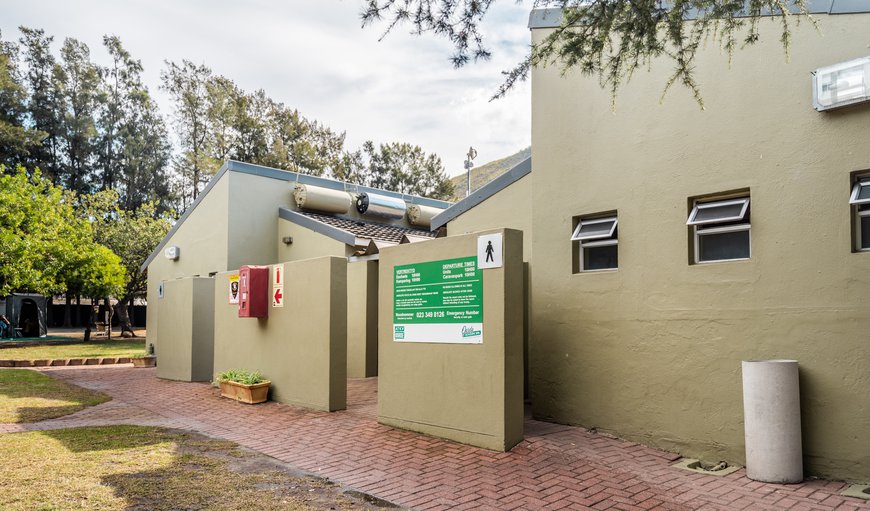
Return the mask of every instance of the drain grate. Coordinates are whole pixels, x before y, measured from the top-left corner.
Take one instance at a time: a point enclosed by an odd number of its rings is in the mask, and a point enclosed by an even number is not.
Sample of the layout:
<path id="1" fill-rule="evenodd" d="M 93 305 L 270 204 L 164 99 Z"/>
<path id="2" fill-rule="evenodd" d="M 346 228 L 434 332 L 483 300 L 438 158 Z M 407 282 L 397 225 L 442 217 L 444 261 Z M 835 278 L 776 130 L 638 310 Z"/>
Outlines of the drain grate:
<path id="1" fill-rule="evenodd" d="M 702 474 L 716 476 L 725 476 L 735 472 L 742 467 L 736 466 L 731 466 L 724 462 L 709 464 L 696 459 L 682 459 L 681 461 L 671 466 L 680 469 Z"/>
<path id="2" fill-rule="evenodd" d="M 846 496 L 853 497 L 866 500 L 870 500 L 870 485 L 866 484 L 853 484 L 840 493 L 841 495 Z"/>

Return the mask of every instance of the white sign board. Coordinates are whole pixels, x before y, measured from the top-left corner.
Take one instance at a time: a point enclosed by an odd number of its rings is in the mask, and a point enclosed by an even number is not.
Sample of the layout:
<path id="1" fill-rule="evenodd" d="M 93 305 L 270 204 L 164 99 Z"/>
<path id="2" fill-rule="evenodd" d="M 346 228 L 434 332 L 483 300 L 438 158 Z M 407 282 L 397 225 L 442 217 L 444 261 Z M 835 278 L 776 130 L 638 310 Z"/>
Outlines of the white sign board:
<path id="1" fill-rule="evenodd" d="M 284 266 L 282 263 L 277 265 L 273 265 L 271 273 L 272 277 L 272 307 L 280 308 L 284 306 L 284 296 L 283 292 L 285 276 L 284 273 Z"/>
<path id="2" fill-rule="evenodd" d="M 272 307 L 277 307 L 279 308 L 284 306 L 283 286 L 274 286 L 272 290 Z"/>
<path id="3" fill-rule="evenodd" d="M 232 274 L 227 278 L 229 279 L 228 302 L 230 304 L 239 304 L 239 284 L 240 278 L 239 274 Z"/>
<path id="4" fill-rule="evenodd" d="M 476 266 L 475 255 L 462 258 L 424 262 L 394 267 L 394 310 L 393 339 L 397 342 L 415 342 L 469 344 L 481 344 L 483 340 L 483 289 L 481 272 Z"/>
<path id="5" fill-rule="evenodd" d="M 502 267 L 503 263 L 503 235 L 499 232 L 498 234 L 484 235 L 478 237 L 477 244 L 477 265 L 478 269 L 497 268 Z"/>

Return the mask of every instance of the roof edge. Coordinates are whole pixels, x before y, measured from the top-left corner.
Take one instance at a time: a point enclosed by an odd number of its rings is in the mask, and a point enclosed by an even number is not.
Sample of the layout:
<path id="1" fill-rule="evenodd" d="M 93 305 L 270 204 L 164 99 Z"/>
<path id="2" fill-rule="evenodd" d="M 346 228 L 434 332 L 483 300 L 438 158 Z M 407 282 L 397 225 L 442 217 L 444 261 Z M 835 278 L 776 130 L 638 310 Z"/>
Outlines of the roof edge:
<path id="1" fill-rule="evenodd" d="M 410 203 L 429 206 L 444 209 L 448 208 L 452 203 L 446 201 L 375 188 L 339 181 L 334 179 L 310 175 L 232 160 L 228 160 L 225 164 L 231 171 L 286 181 L 290 181 L 343 191 L 352 192 L 361 191 L 398 198 Z"/>
<path id="2" fill-rule="evenodd" d="M 278 207 L 278 213 L 280 218 L 291 222 L 351 246 L 356 246 L 356 236 L 349 232 L 327 224 L 301 214 L 286 207 Z"/>
<path id="3" fill-rule="evenodd" d="M 145 271 L 172 237 L 222 176 L 227 172 L 233 172 L 270 178 L 283 181 L 314 185 L 337 190 L 352 192 L 361 191 L 393 197 L 415 204 L 424 205 L 444 209 L 448 208 L 453 204 L 445 201 L 374 188 L 361 185 L 350 184 L 328 178 L 310 175 L 232 160 L 226 160 L 198 195 L 196 200 L 189 206 L 139 268 L 140 272 Z"/>
<path id="4" fill-rule="evenodd" d="M 828 14 L 832 15 L 845 14 L 870 13 L 870 3 L 865 0 L 806 0 L 806 8 L 809 14 Z M 562 8 L 542 8 L 531 10 L 528 25 L 528 29 L 555 28 L 560 26 L 563 19 Z M 697 10 L 691 10 L 687 19 L 697 19 Z M 794 15 L 799 12 L 795 5 L 790 5 L 790 10 Z M 766 16 L 771 15 L 770 11 L 766 10 L 761 14 Z"/>
<path id="5" fill-rule="evenodd" d="M 516 165 L 506 172 L 477 190 L 470 195 L 454 204 L 443 212 L 437 215 L 432 219 L 430 229 L 433 231 L 445 225 L 450 221 L 470 210 L 479 204 L 532 172 L 532 161 L 531 156 Z"/>
<path id="6" fill-rule="evenodd" d="M 172 227 L 155 248 L 140 267 L 139 272 L 145 271 L 150 264 L 157 256 L 180 227 L 221 178 L 229 169 L 229 162 L 225 162 L 209 181 L 193 202 L 176 221 Z"/>

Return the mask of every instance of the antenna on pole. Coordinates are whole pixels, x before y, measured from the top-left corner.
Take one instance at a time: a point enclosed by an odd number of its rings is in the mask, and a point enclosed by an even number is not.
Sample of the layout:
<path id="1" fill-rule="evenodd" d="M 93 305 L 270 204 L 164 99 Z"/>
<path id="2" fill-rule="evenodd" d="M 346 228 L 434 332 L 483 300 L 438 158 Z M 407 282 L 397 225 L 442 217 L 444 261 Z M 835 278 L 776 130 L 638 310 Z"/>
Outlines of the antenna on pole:
<path id="1" fill-rule="evenodd" d="M 471 146 L 467 154 L 467 158 L 464 163 L 464 167 L 467 172 L 467 191 L 466 196 L 469 196 L 471 192 L 471 169 L 474 165 L 473 161 L 477 155 L 477 151 Z"/>

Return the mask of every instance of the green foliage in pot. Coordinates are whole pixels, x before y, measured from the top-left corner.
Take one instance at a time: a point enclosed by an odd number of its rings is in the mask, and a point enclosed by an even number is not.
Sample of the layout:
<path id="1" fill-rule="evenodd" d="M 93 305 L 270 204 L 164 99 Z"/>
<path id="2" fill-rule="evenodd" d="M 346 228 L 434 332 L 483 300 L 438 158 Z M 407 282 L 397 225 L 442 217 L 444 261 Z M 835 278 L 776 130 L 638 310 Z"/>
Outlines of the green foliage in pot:
<path id="1" fill-rule="evenodd" d="M 252 385 L 262 383 L 266 381 L 259 371 L 249 371 L 237 369 L 230 369 L 217 375 L 217 383 L 228 381 L 248 385 Z"/>

